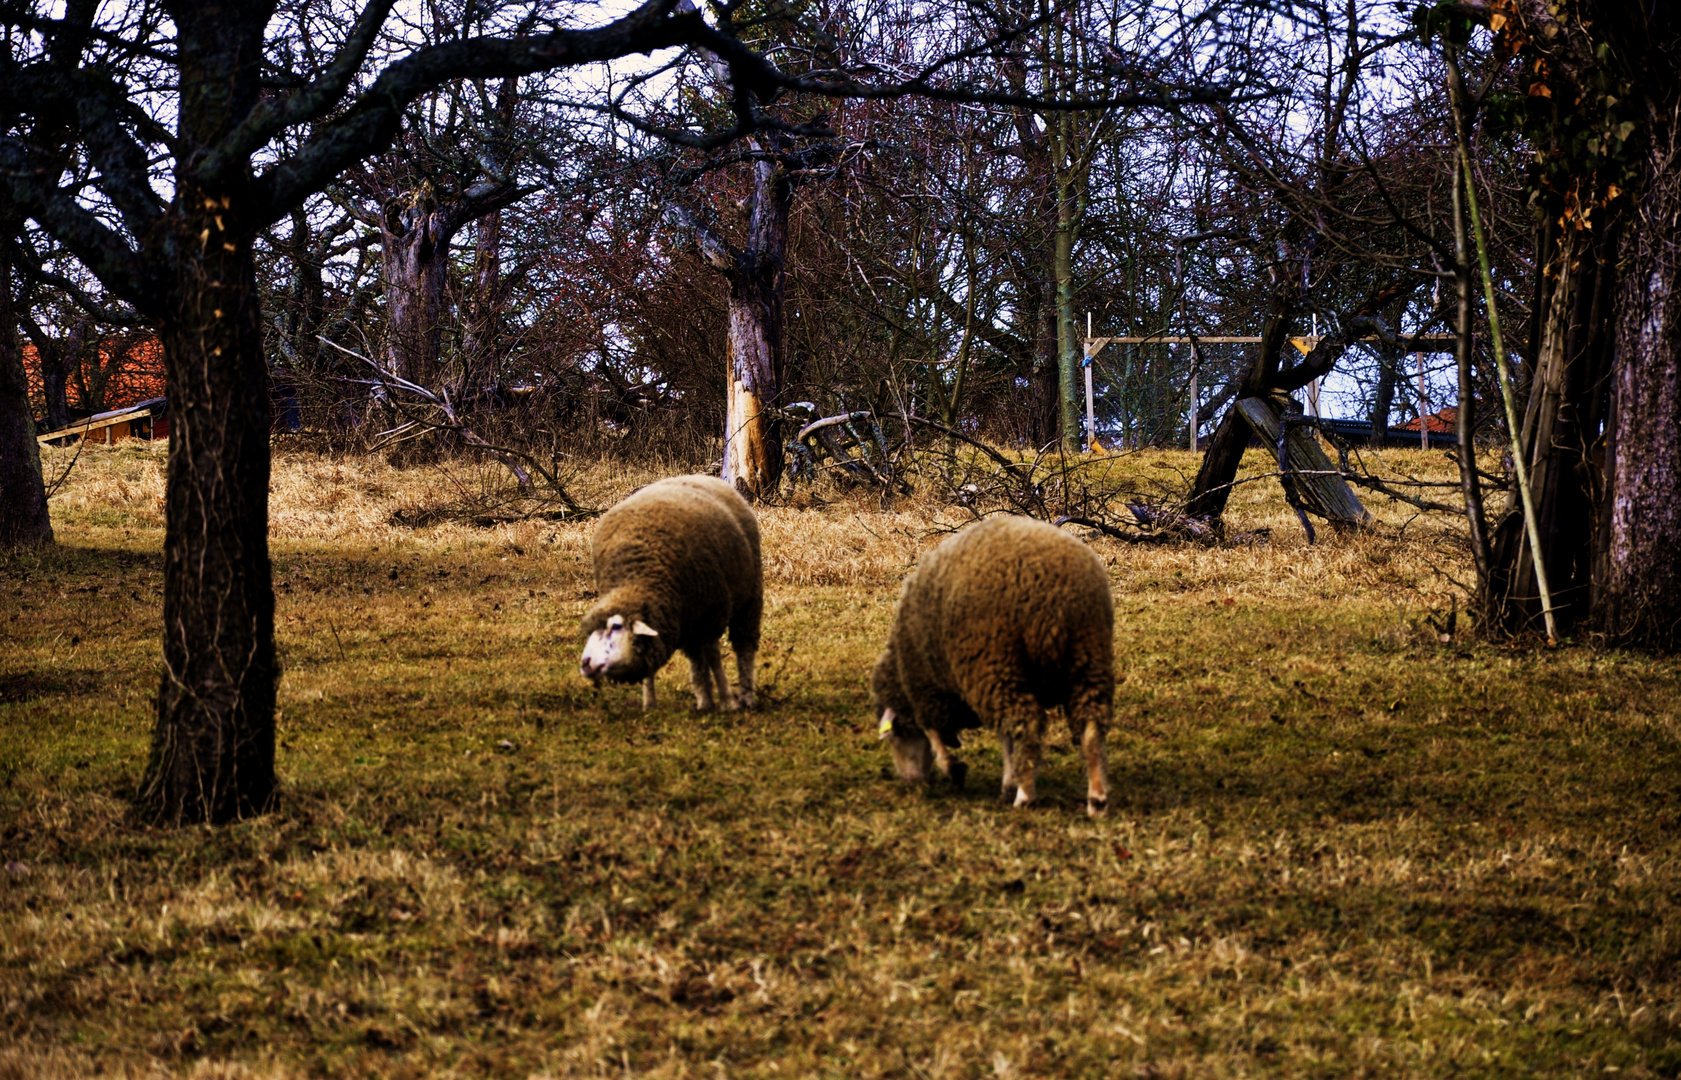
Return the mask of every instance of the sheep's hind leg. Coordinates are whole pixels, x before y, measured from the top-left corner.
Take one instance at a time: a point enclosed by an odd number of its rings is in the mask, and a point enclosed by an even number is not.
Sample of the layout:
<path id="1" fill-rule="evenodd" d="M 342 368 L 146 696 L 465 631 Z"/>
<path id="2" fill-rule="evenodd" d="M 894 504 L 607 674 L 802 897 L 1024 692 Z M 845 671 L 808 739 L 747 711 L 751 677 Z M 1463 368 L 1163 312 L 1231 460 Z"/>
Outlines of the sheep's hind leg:
<path id="1" fill-rule="evenodd" d="M 711 710 L 714 706 L 712 683 L 714 668 L 707 650 L 703 648 L 695 652 L 684 651 L 689 667 L 691 688 L 694 694 L 696 709 L 703 712 Z"/>
<path id="2" fill-rule="evenodd" d="M 1067 713 L 1071 736 L 1081 744 L 1086 765 L 1088 781 L 1087 814 L 1094 818 L 1105 816 L 1108 808 L 1109 790 L 1107 781 L 1105 735 L 1112 711 L 1111 702 L 1106 698 L 1094 698 L 1070 704 Z"/>

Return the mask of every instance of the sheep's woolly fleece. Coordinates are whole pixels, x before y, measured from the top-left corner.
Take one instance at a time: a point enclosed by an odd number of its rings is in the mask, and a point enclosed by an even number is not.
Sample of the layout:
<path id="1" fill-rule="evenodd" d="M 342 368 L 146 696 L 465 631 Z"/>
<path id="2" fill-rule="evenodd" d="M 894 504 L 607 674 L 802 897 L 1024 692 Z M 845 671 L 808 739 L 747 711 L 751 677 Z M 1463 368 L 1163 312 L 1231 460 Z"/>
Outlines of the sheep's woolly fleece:
<path id="1" fill-rule="evenodd" d="M 986 724 L 1024 751 L 1022 785 L 1029 799 L 1033 762 L 1042 734 L 1046 707 L 1065 706 L 1077 737 L 1086 739 L 1095 812 L 1104 796 L 1102 742 L 1113 698 L 1113 604 L 1107 572 L 1097 556 L 1075 539 L 1046 524 L 1025 518 L 1001 517 L 974 524 L 924 556 L 904 585 L 888 643 L 872 675 L 872 695 L 878 714 L 893 709 L 892 731 L 899 739 L 930 731 L 949 747 L 957 745 L 958 731 Z M 1015 770 L 1006 760 L 1006 787 Z"/>
<path id="2" fill-rule="evenodd" d="M 649 676 L 677 649 L 696 656 L 711 647 L 727 629 L 737 651 L 757 649 L 763 600 L 760 536 L 755 516 L 740 495 L 720 479 L 700 476 L 666 478 L 640 489 L 609 510 L 597 525 L 591 547 L 599 598 L 581 620 L 584 637 L 606 626 L 609 617 L 622 614 L 628 623 L 641 619 L 660 634 Z"/>

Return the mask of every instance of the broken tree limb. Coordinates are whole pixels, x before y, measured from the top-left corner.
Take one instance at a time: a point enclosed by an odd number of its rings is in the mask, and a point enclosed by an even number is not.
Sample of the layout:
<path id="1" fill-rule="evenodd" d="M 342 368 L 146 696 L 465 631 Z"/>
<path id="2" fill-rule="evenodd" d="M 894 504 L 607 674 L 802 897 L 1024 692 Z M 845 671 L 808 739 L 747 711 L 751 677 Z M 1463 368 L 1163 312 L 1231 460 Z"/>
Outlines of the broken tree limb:
<path id="1" fill-rule="evenodd" d="M 1053 520 L 1051 524 L 1058 527 L 1068 523 L 1092 529 L 1108 537 L 1133 544 L 1160 544 L 1184 538 L 1183 537 L 1163 532 L 1151 533 L 1128 532 L 1120 528 L 1092 518 L 1077 516 L 1063 516 Z"/>
<path id="2" fill-rule="evenodd" d="M 1307 425 L 1285 424 L 1281 409 L 1269 399 L 1249 397 L 1238 400 L 1236 407 L 1243 418 L 1268 446 L 1279 448 L 1279 465 L 1287 496 L 1294 494 L 1301 504 L 1301 509 L 1323 518 L 1339 529 L 1368 527 L 1374 519 L 1361 503 L 1340 472 L 1330 461 Z"/>

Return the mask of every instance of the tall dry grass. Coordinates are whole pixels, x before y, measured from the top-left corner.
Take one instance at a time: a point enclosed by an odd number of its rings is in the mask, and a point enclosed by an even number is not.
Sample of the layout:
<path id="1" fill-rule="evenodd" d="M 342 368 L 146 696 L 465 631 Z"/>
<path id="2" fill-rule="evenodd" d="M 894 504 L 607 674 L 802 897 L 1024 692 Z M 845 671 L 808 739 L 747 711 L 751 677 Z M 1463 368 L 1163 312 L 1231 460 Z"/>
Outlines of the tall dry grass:
<path id="1" fill-rule="evenodd" d="M 1433 605 L 1445 603 L 1469 578 L 1468 554 L 1458 520 L 1367 493 L 1364 500 L 1379 524 L 1365 533 L 1338 536 L 1319 523 L 1320 542 L 1311 545 L 1280 492 L 1268 454 L 1249 453 L 1226 515 L 1229 532 L 1249 540 L 1227 545 L 1132 545 L 1093 534 L 1089 542 L 1108 559 L 1123 590 L 1142 581 L 1168 580 L 1176 591 L 1276 599 L 1368 598 Z M 282 451 L 274 458 L 270 502 L 271 537 L 278 547 L 323 545 L 433 550 L 516 547 L 586 556 L 592 521 L 533 518 L 475 525 L 473 508 L 522 505 L 506 471 L 492 462 L 457 459 L 399 468 L 377 455 L 329 457 Z M 768 581 L 775 586 L 895 584 L 926 549 L 976 516 L 930 483 L 913 477 L 916 493 L 884 501 L 877 492 L 825 484 L 799 488 L 786 503 L 759 507 Z M 97 529 L 157 530 L 162 523 L 163 447 L 131 442 L 114 448 L 88 447 L 52 504 L 55 513 Z M 1185 451 L 1146 450 L 1116 457 L 1097 482 L 1119 489 L 1171 493 L 1185 491 L 1197 460 Z M 579 467 L 566 478 L 570 495 L 585 507 L 603 508 L 664 474 L 619 460 Z M 1452 463 L 1438 452 L 1390 449 L 1370 458 L 1387 476 L 1449 482 L 1457 478 Z M 69 460 L 72 451 L 51 450 L 46 461 L 49 474 Z"/>

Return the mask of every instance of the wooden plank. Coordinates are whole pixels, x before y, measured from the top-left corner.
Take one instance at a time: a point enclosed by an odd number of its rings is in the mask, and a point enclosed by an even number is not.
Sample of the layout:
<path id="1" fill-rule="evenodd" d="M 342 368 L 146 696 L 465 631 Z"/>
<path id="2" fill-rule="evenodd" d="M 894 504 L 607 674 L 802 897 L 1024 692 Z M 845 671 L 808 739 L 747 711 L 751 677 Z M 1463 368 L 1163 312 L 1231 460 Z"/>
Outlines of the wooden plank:
<path id="1" fill-rule="evenodd" d="M 37 442 L 43 444 L 60 439 L 108 429 L 119 424 L 126 424 L 131 421 L 153 416 L 152 410 L 148 408 L 101 419 L 90 419 L 53 431 L 37 435 Z"/>
<path id="2" fill-rule="evenodd" d="M 1287 482 L 1292 483 L 1303 508 L 1331 522 L 1336 527 L 1360 527 L 1371 524 L 1374 520 L 1325 453 L 1309 427 L 1305 425 L 1291 425 L 1286 433 L 1284 461 Z M 1280 414 L 1277 406 L 1264 398 L 1242 398 L 1236 403 L 1240 413 L 1269 448 L 1277 448 L 1280 424 Z"/>
<path id="3" fill-rule="evenodd" d="M 1154 335 L 1150 336 L 1125 336 L 1089 338 L 1086 343 L 1087 356 L 1093 355 L 1110 344 L 1188 344 L 1193 341 L 1192 337 L 1175 335 Z M 1258 336 L 1195 336 L 1194 341 L 1200 344 L 1259 343 L 1262 339 Z M 1431 333 L 1415 335 L 1397 335 L 1397 340 L 1406 343 L 1433 341 L 1456 341 L 1456 335 L 1448 333 Z M 1322 338 L 1313 336 L 1291 337 L 1290 342 L 1303 352 L 1308 352 Z M 1356 340 L 1368 342 L 1379 340 L 1374 336 L 1368 336 Z"/>

